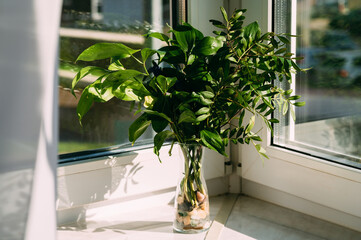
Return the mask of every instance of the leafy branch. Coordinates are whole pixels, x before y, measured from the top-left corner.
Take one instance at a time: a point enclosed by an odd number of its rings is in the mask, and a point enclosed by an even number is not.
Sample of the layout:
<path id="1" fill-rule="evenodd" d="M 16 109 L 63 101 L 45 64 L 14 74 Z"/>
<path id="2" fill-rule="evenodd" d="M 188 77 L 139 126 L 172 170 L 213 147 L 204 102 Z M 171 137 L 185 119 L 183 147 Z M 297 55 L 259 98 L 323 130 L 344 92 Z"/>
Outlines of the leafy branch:
<path id="1" fill-rule="evenodd" d="M 134 143 L 150 126 L 156 133 L 154 140 L 154 151 L 159 157 L 159 151 L 167 139 L 181 143 L 198 143 L 225 155 L 228 142 L 253 144 L 261 156 L 266 156 L 265 151 L 255 142 L 263 140 L 256 134 L 251 131 L 255 125 L 255 117 L 260 116 L 272 133 L 272 124 L 278 123 L 278 119 L 270 117 L 277 107 L 285 114 L 291 109 L 291 116 L 295 116 L 292 106 L 303 106 L 305 102 L 299 102 L 300 96 L 296 95 L 291 96 L 292 91 L 279 88 L 276 83 L 283 80 L 292 81 L 291 74 L 304 70 L 298 66 L 292 53 L 288 52 L 289 39 L 290 35 L 269 32 L 262 34 L 257 21 L 243 27 L 246 9 L 236 9 L 229 18 L 226 11 L 221 7 L 223 20 L 209 20 L 218 29 L 214 31 L 215 36 L 206 36 L 200 31 L 187 23 L 170 28 L 171 38 L 162 33 L 150 33 L 145 36 L 155 38 L 164 42 L 165 46 L 158 49 L 132 49 L 120 43 L 98 43 L 86 49 L 79 55 L 78 60 L 87 61 L 110 59 L 110 66 L 106 69 L 90 66 L 84 68 L 75 76 L 72 86 L 73 90 L 81 79 L 89 74 L 97 74 L 102 77 L 84 89 L 77 108 L 77 112 L 80 122 L 91 107 L 93 102 L 106 102 L 115 97 L 123 101 L 139 102 L 138 117 L 129 128 L 129 140 Z M 125 68 L 122 62 L 131 57 L 144 68 L 144 72 Z M 246 110 L 253 115 L 249 121 L 243 121 Z M 189 190 L 190 185 L 186 183 L 189 179 L 197 179 L 196 175 L 192 175 L 183 185 Z M 196 162 L 189 169 L 197 169 Z M 140 52 L 141 58 L 134 56 Z"/>

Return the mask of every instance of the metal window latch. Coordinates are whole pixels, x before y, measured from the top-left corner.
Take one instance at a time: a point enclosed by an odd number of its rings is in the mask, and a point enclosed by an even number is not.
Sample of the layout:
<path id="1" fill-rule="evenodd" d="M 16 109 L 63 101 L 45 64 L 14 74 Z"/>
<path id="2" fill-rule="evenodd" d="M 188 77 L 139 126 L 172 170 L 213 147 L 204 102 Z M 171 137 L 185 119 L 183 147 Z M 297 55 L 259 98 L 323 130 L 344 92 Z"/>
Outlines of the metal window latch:
<path id="1" fill-rule="evenodd" d="M 225 163 L 225 175 L 229 175 L 232 174 L 232 162 L 230 161 L 225 161 L 224 165 Z"/>
<path id="2" fill-rule="evenodd" d="M 243 164 L 239 163 L 237 165 L 237 174 L 238 176 L 242 176 L 242 165 Z"/>

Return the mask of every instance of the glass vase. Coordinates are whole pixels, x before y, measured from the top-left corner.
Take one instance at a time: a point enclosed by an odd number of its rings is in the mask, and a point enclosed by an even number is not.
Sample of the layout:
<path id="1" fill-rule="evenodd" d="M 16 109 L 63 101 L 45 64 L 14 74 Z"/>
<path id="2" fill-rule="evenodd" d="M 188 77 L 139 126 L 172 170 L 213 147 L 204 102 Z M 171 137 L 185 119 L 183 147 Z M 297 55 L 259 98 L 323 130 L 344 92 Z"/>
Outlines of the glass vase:
<path id="1" fill-rule="evenodd" d="M 202 165 L 203 161 L 203 146 L 198 144 L 179 144 L 181 152 L 181 161 L 184 166 L 184 170 L 178 182 L 176 190 L 175 201 L 175 217 L 173 225 L 174 230 L 178 232 L 189 233 L 196 233 L 208 230 L 210 226 L 209 199 L 206 183 L 203 177 L 203 169 Z"/>

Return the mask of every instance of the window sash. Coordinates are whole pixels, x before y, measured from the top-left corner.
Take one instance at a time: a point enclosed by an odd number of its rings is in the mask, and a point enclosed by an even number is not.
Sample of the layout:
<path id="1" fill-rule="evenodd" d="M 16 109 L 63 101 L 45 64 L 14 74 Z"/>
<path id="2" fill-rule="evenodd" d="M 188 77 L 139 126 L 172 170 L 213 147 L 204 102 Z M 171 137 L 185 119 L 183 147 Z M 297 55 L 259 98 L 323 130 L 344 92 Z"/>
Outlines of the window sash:
<path id="1" fill-rule="evenodd" d="M 326 220 L 354 229 L 360 229 L 361 225 L 361 211 L 356 200 L 361 198 L 361 170 L 338 164 L 298 152 L 272 145 L 271 133 L 264 126 L 259 133 L 260 137 L 268 140 L 261 143 L 262 147 L 265 148 L 269 159 L 261 160 L 256 150 L 251 146 L 245 144 L 239 146 L 238 150 L 239 160 L 239 173 L 242 178 L 242 193 L 249 195 Z M 260 26 L 263 31 L 272 31 L 273 15 L 272 11 L 274 1 L 252 0 L 242 0 L 242 8 L 248 9 L 247 14 L 247 23 L 257 20 Z M 256 121 L 256 126 L 262 127 L 262 121 Z M 340 214 L 342 214 L 342 220 L 340 220 Z"/>
<path id="2" fill-rule="evenodd" d="M 361 160 L 360 156 L 350 154 L 345 151 L 341 153 L 341 149 L 333 149 L 315 145 L 302 141 L 300 137 L 301 132 L 311 124 L 311 127 L 315 127 L 317 123 L 319 128 L 327 123 L 324 121 L 316 123 L 307 122 L 297 125 L 292 119 L 290 112 L 285 116 L 277 111 L 275 113 L 275 117 L 280 120 L 280 124 L 278 124 L 274 127 L 275 131 L 275 135 L 272 139 L 272 144 L 287 149 L 313 156 L 336 163 L 356 168 L 361 170 Z M 297 25 L 297 17 L 299 17 L 297 9 L 301 1 L 293 0 L 290 1 L 286 0 L 274 0 L 274 24 L 275 22 L 274 31 L 277 33 L 291 33 L 292 35 L 303 34 L 296 31 Z M 287 84 L 284 80 L 280 85 L 284 88 L 290 88 L 298 91 L 296 85 L 296 78 L 293 73 L 292 80 L 292 84 Z M 293 37 L 291 40 L 291 52 L 296 53 L 296 41 L 301 41 L 300 37 L 298 38 Z M 306 102 L 306 106 L 297 109 L 305 112 L 310 105 Z M 298 74 L 298 79 L 307 76 Z M 295 111 L 295 106 L 291 105 L 289 106 Z M 321 133 L 312 133 L 317 136 Z M 330 131 L 327 127 L 324 131 Z M 310 133 L 305 137 L 311 137 Z M 302 95 L 302 93 L 296 93 Z M 308 4 L 307 2 L 303 4 Z M 329 122 L 333 120 L 328 120 Z"/>

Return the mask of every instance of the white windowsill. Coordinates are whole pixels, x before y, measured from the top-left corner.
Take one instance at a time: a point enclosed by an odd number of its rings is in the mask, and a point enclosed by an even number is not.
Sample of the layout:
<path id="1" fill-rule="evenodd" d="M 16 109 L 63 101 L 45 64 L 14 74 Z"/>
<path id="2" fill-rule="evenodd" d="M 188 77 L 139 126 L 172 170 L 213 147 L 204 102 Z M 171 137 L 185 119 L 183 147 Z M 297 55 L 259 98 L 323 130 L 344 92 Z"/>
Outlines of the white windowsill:
<path id="1" fill-rule="evenodd" d="M 160 194 L 160 195 L 144 198 L 112 206 L 103 207 L 89 213 L 89 220 L 84 224 L 69 224 L 58 227 L 58 240 L 70 239 L 75 240 L 92 239 L 96 240 L 111 239 L 134 239 L 167 240 L 171 239 L 184 240 L 214 240 L 219 239 L 236 240 L 265 239 L 269 240 L 288 239 L 308 239 L 312 240 L 323 239 L 357 239 L 361 236 L 361 232 L 354 231 L 334 224 L 256 199 L 241 195 L 224 195 L 210 198 L 210 214 L 213 221 L 210 231 L 197 234 L 182 234 L 174 232 L 172 226 L 174 218 L 173 202 L 171 194 Z M 160 205 L 154 204 L 161 199 L 171 201 Z"/>

